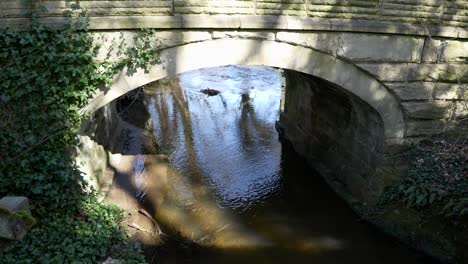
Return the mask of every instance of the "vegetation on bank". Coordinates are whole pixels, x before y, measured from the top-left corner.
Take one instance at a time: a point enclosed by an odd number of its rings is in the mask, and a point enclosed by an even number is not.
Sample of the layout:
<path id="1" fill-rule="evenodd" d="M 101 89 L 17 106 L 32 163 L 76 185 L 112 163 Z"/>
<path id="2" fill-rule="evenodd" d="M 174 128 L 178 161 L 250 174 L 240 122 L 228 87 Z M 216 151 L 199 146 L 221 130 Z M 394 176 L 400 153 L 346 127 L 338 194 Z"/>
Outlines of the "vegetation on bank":
<path id="1" fill-rule="evenodd" d="M 445 263 L 466 263 L 468 255 L 466 250 L 468 246 L 468 119 L 462 119 L 458 125 L 439 134 L 426 138 L 405 152 L 392 156 L 395 162 L 406 167 L 406 172 L 390 186 L 384 192 L 379 203 L 370 214 L 370 219 L 381 228 L 416 248 L 425 252 Z"/>
<path id="2" fill-rule="evenodd" d="M 468 119 L 462 119 L 455 127 L 444 132 L 430 137 L 421 141 L 407 152 L 403 154 L 403 159 L 410 161 L 408 171 L 405 176 L 390 188 L 386 191 L 382 204 L 399 202 L 404 203 L 406 207 L 415 209 L 418 211 L 423 212 L 428 216 L 443 216 L 450 219 L 458 219 L 468 217 Z"/>
<path id="3" fill-rule="evenodd" d="M 130 263 L 140 263 L 145 261 L 138 245 L 123 246 L 124 250 L 111 250 L 117 246 L 125 245 L 127 236 L 126 231 L 121 225 L 124 215 L 117 207 L 98 202 L 95 194 L 83 179 L 72 154 L 78 143 L 76 135 L 84 118 L 78 111 L 86 104 L 97 88 L 110 81 L 113 74 L 124 66 L 149 68 L 152 62 L 159 62 L 157 48 L 152 42 L 154 31 L 144 30 L 136 36 L 135 45 L 131 47 L 120 46 L 124 55 L 119 60 L 112 62 L 97 63 L 92 59 L 97 55 L 98 47 L 93 46 L 93 39 L 87 31 L 87 21 L 83 15 L 72 20 L 60 29 L 51 29 L 35 22 L 33 16 L 30 30 L 21 32 L 0 29 L 0 106 L 0 197 L 11 195 L 26 196 L 31 200 L 32 212 L 38 223 L 22 241 L 13 242 L 3 253 L 0 263 L 47 263 L 92 262 L 103 261 L 110 256 L 114 259 L 123 259 Z"/>

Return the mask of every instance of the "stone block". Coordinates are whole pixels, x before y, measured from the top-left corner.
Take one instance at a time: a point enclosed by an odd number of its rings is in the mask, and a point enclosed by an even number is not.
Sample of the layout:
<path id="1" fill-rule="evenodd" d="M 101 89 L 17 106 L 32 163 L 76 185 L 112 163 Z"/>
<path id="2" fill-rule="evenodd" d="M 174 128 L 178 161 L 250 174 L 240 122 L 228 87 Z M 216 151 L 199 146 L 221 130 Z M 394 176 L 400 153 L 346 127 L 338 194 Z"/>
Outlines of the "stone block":
<path id="1" fill-rule="evenodd" d="M 239 16 L 220 15 L 209 15 L 211 16 L 203 15 L 186 15 L 181 17 L 182 21 L 182 28 L 231 28 L 235 29 L 241 27 L 241 21 Z"/>
<path id="2" fill-rule="evenodd" d="M 425 62 L 468 62 L 468 41 L 452 40 L 443 40 L 433 39 L 427 38 L 422 60 Z"/>
<path id="3" fill-rule="evenodd" d="M 466 84 L 447 83 L 431 82 L 421 82 L 399 83 L 388 82 L 384 84 L 395 93 L 402 101 L 413 100 L 464 100 L 468 99 L 468 91 Z"/>
<path id="4" fill-rule="evenodd" d="M 30 21 L 28 18 L 13 18 L 7 19 L 9 18 L 4 18 L 1 20 L 0 27 L 1 28 L 8 28 L 12 30 L 23 30 L 27 28 L 28 28 Z"/>
<path id="5" fill-rule="evenodd" d="M 378 78 L 380 81 L 403 82 L 407 81 L 412 82 L 420 81 L 433 82 L 460 82 L 464 83 L 468 82 L 468 67 L 464 64 L 428 64 L 424 63 L 420 64 L 416 63 L 360 63 L 357 65 Z"/>
<path id="6" fill-rule="evenodd" d="M 338 43 L 337 50 L 337 55 L 354 61 L 361 62 L 419 62 L 424 43 L 424 39 L 420 37 L 396 36 L 357 33 L 341 33 Z"/>
<path id="7" fill-rule="evenodd" d="M 464 64 L 418 64 L 414 63 L 408 65 L 408 74 L 407 81 L 427 81 L 450 82 L 468 82 L 468 67 Z"/>
<path id="8" fill-rule="evenodd" d="M 407 80 L 408 73 L 409 71 L 409 67 L 407 63 L 396 63 L 398 64 L 383 63 L 373 64 L 361 63 L 357 65 L 378 79 L 382 81 L 403 82 Z"/>
<path id="9" fill-rule="evenodd" d="M 463 62 L 468 63 L 468 41 L 462 41 L 448 40 L 444 46 L 440 59 L 441 62 Z"/>
<path id="10" fill-rule="evenodd" d="M 445 100 L 468 100 L 468 84 L 464 84 L 444 83 L 434 83 L 434 99 Z"/>
<path id="11" fill-rule="evenodd" d="M 422 58 L 422 62 L 435 63 L 437 62 L 440 55 L 441 49 L 441 41 L 437 40 L 433 40 L 430 38 L 426 38 L 426 43 L 423 51 Z"/>
<path id="12" fill-rule="evenodd" d="M 461 102 L 456 102 L 455 105 L 455 114 L 454 112 L 455 118 L 467 118 L 468 116 L 468 101 L 465 101 Z"/>
<path id="13" fill-rule="evenodd" d="M 29 203 L 28 199 L 25 197 L 16 196 L 16 197 L 11 196 L 0 199 L 0 238 L 12 240 L 21 240 L 26 234 L 29 229 L 32 225 L 34 221 L 31 215 Z"/>
<path id="14" fill-rule="evenodd" d="M 331 30 L 331 26 L 330 21 L 322 19 L 316 18 L 310 18 L 289 16 L 288 18 L 287 16 L 287 29 L 290 30 L 314 30 L 329 31 Z"/>
<path id="15" fill-rule="evenodd" d="M 330 33 L 305 33 L 283 32 L 277 32 L 276 37 L 277 41 L 296 44 L 322 51 L 328 53 L 335 54 L 338 46 L 339 36 L 338 34 Z"/>
<path id="16" fill-rule="evenodd" d="M 176 6 L 175 9 L 175 13 L 180 14 L 186 14 L 190 15 L 194 14 L 199 15 L 203 14 L 206 15 L 229 15 L 246 14 L 250 14 L 253 12 L 253 8 L 245 7 L 232 7 L 228 8 L 216 7 L 199 7 L 195 6 L 191 7 L 182 7 Z"/>
<path id="17" fill-rule="evenodd" d="M 385 83 L 402 101 L 411 100 L 431 100 L 433 93 L 435 84 L 430 82 L 419 82 L 415 83 Z"/>
<path id="18" fill-rule="evenodd" d="M 98 44 L 101 46 L 95 59 L 97 61 L 104 61 L 102 60 L 114 61 L 119 58 L 117 45 L 124 44 L 129 47 L 134 45 L 134 38 L 138 32 L 136 31 L 125 30 L 118 32 L 102 32 L 92 33 L 93 41 L 95 45 Z M 158 31 L 153 42 L 159 43 L 162 48 L 185 44 L 193 42 L 211 39 L 211 33 L 204 31 L 188 31 L 175 30 L 171 31 Z"/>
<path id="19" fill-rule="evenodd" d="M 182 25 L 182 21 L 181 16 L 98 16 L 94 17 L 89 17 L 89 29 L 98 30 L 107 30 L 114 29 L 118 30 L 127 29 L 154 28 L 162 29 L 165 28 L 180 28 Z"/>
<path id="20" fill-rule="evenodd" d="M 397 24 L 389 22 L 381 21 L 364 20 L 342 19 L 328 19 L 331 26 L 331 30 L 335 31 L 350 32 L 368 32 L 394 34 L 416 35 L 420 35 L 420 29 L 417 25 L 407 24 Z"/>
<path id="21" fill-rule="evenodd" d="M 240 38 L 257 39 L 274 40 L 275 38 L 275 34 L 271 32 L 261 31 L 216 31 L 212 33 L 212 35 L 213 39 L 226 38 Z"/>
<path id="22" fill-rule="evenodd" d="M 245 29 L 286 29 L 288 28 L 288 21 L 287 17 L 281 16 L 276 16 L 264 15 L 262 16 L 238 16 L 240 20 L 240 28 Z"/>
<path id="23" fill-rule="evenodd" d="M 307 46 L 328 52 L 332 51 L 337 52 L 342 56 L 353 60 L 360 61 L 397 62 L 416 62 L 420 60 L 420 56 L 424 42 L 422 37 L 416 37 L 400 36 L 400 37 L 372 34 L 359 34 L 345 33 L 341 34 L 339 43 L 336 39 L 336 34 L 320 33 L 322 34 L 312 33 L 279 32 L 278 35 L 278 40 Z M 284 19 L 280 17 L 270 17 L 266 16 L 258 17 L 246 16 L 241 19 L 241 28 L 276 28 L 301 29 L 329 30 L 330 27 L 328 23 L 323 23 L 324 20 L 300 18 L 290 18 Z M 341 45 L 341 49 L 337 49 L 338 44 Z M 395 53 L 395 47 L 399 47 L 397 51 Z"/>
<path id="24" fill-rule="evenodd" d="M 421 136 L 426 136 L 439 133 L 451 127 L 451 124 L 443 120 L 409 120 L 407 123 L 407 127 L 406 136 L 410 137 Z"/>
<path id="25" fill-rule="evenodd" d="M 441 119 L 449 117 L 454 106 L 453 102 L 439 101 L 435 101 L 433 102 L 406 102 L 402 103 L 403 107 L 410 118 L 431 119 Z"/>
<path id="26" fill-rule="evenodd" d="M 168 47 L 185 44 L 198 41 L 202 41 L 211 39 L 211 33 L 204 31 L 205 32 L 199 31 L 179 31 L 162 31 L 156 33 L 156 37 L 161 43 L 163 47 Z"/>
<path id="27" fill-rule="evenodd" d="M 30 208 L 29 201 L 27 197 L 19 196 L 8 196 L 1 199 L 0 200 L 0 207 L 5 208 L 11 211 L 22 211 L 30 213 Z"/>
<path id="28" fill-rule="evenodd" d="M 84 181 L 88 183 L 90 187 L 94 188 L 94 189 L 99 192 L 103 191 L 100 187 L 106 185 L 110 182 L 111 184 L 113 179 L 113 174 L 107 174 L 108 162 L 110 154 L 105 150 L 103 146 L 99 144 L 87 136 L 78 136 L 79 141 L 81 146 L 77 150 L 77 154 L 75 160 L 78 165 L 78 169 L 83 173 L 84 177 L 83 176 Z M 106 120 L 108 124 L 108 122 L 116 122 L 113 120 L 110 121 Z M 100 126 L 106 123 L 101 123 Z"/>
<path id="29" fill-rule="evenodd" d="M 132 31 L 124 30 L 126 31 L 114 32 L 105 32 L 91 33 L 93 40 L 93 45 L 99 45 L 100 47 L 97 54 L 93 60 L 100 61 L 105 61 L 103 60 L 111 61 L 115 61 L 119 59 L 118 50 L 118 46 L 122 44 L 124 45 L 131 46 L 135 44 L 133 39 L 136 33 Z"/>

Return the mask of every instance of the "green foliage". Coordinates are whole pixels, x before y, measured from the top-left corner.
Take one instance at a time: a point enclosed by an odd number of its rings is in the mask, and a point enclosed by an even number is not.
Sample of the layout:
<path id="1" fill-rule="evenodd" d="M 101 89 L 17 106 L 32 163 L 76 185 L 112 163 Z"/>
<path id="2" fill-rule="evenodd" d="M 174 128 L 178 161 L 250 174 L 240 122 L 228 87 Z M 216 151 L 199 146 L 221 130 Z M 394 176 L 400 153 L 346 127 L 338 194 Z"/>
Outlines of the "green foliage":
<path id="1" fill-rule="evenodd" d="M 78 143 L 76 135 L 84 118 L 79 111 L 95 93 L 96 88 L 111 82 L 111 77 L 125 65 L 131 70 L 141 66 L 147 71 L 151 65 L 159 62 L 158 46 L 154 41 L 154 31 L 144 30 L 135 37 L 135 46 L 125 47 L 120 51 L 122 58 L 112 63 L 97 63 L 93 60 L 98 50 L 93 44 L 93 40 L 87 29 L 86 17 L 78 17 L 61 29 L 51 29 L 35 22 L 33 13 L 30 31 L 17 32 L 3 29 L 0 32 L 0 105 L 0 196 L 15 195 L 27 196 L 32 202 L 33 215 L 38 216 L 39 223 L 27 236 L 23 242 L 13 244 L 0 261 L 4 263 L 42 263 L 93 262 L 105 256 L 113 245 L 125 242 L 126 237 L 119 224 L 122 219 L 122 212 L 114 207 L 98 203 L 94 193 L 84 192 L 86 185 L 71 153 Z M 140 263 L 144 261 L 138 247 L 129 246 L 127 250 L 121 250 L 123 258 L 132 263 Z"/>
<path id="2" fill-rule="evenodd" d="M 160 52 L 161 48 L 159 40 L 156 37 L 156 30 L 152 29 L 142 29 L 136 33 L 133 38 L 133 45 L 129 47 L 126 43 L 122 32 L 119 40 L 113 39 L 112 42 L 116 42 L 116 45 L 111 46 L 107 51 L 107 60 L 115 50 L 118 59 L 112 62 L 106 61 L 100 64 L 98 73 L 103 77 L 103 81 L 107 84 L 109 84 L 113 76 L 124 67 L 127 67 L 127 72 L 131 73 L 135 72 L 137 68 L 141 68 L 148 72 L 153 65 L 156 64 L 161 63 Z"/>
<path id="3" fill-rule="evenodd" d="M 81 179 L 80 172 L 72 165 L 73 161 L 69 152 L 71 147 L 77 144 L 75 135 L 80 125 L 82 118 L 78 113 L 79 108 L 85 104 L 95 89 L 97 82 L 95 74 L 97 66 L 92 60 L 95 51 L 92 47 L 92 40 L 85 31 L 69 27 L 63 30 L 49 30 L 38 24 L 30 31 L 24 32 L 0 31 L 0 80 L 0 116 L 1 124 L 0 145 L 2 149 L 0 156 L 0 195 L 16 194 L 25 195 L 49 208 L 67 207 L 76 205 L 80 202 L 81 189 L 78 183 Z"/>
<path id="4" fill-rule="evenodd" d="M 427 140 L 421 142 L 407 153 L 406 152 L 405 158 L 412 161 L 407 176 L 391 188 L 387 194 L 389 200 L 398 201 L 403 201 L 407 206 L 421 210 L 431 207 L 433 212 L 437 214 L 443 214 L 449 217 L 455 217 L 468 215 L 468 160 L 466 154 L 468 150 L 465 139 L 468 125 L 463 122 L 452 131 L 437 135 Z"/>
<path id="5" fill-rule="evenodd" d="M 134 45 L 129 47 L 125 45 L 121 46 L 125 51 L 125 56 L 114 64 L 118 67 L 125 66 L 131 71 L 139 67 L 140 67 L 147 71 L 151 68 L 154 63 L 161 63 L 160 56 L 160 48 L 159 41 L 155 38 L 156 32 L 154 29 L 141 29 L 134 37 Z"/>
<path id="6" fill-rule="evenodd" d="M 125 232 L 118 223 L 122 221 L 123 217 L 122 211 L 118 208 L 114 206 L 104 205 L 99 203 L 93 199 L 83 202 L 83 206 L 80 211 L 68 214 L 63 214 L 59 212 L 49 213 L 42 217 L 39 225 L 30 231 L 23 241 L 14 242 L 14 244 L 8 248 L 2 257 L 0 263 L 94 263 L 105 260 L 108 255 L 107 254 L 113 246 L 122 242 L 122 238 L 125 238 Z M 144 263 L 145 261 L 141 253 L 141 248 L 137 245 L 127 245 L 125 250 L 116 253 L 113 258 L 117 259 L 121 258 L 126 263 Z"/>

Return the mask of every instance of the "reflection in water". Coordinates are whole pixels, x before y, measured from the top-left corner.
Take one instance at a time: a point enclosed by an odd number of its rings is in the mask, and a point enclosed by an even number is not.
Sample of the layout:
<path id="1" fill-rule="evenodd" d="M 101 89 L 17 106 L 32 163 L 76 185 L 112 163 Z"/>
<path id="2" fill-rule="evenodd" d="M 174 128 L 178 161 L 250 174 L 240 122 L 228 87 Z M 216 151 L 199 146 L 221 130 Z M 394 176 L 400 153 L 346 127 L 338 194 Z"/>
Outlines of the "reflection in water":
<path id="1" fill-rule="evenodd" d="M 169 158 L 169 165 L 164 171 L 163 183 L 145 182 L 145 179 L 160 179 L 151 175 L 151 169 L 145 168 L 147 162 L 138 154 L 134 160 L 135 184 L 140 198 L 145 197 L 146 203 L 157 205 L 152 211 L 168 232 L 178 233 L 202 246 L 201 253 L 195 254 L 183 262 L 177 261 L 177 254 L 158 259 L 157 263 L 285 263 L 393 263 L 397 262 L 424 263 L 418 255 L 402 247 L 358 220 L 354 214 L 306 164 L 288 145 L 280 143 L 274 126 L 279 114 L 282 86 L 282 78 L 274 68 L 226 66 L 212 69 L 205 69 L 186 73 L 166 85 L 153 85 L 145 88 L 147 105 L 151 116 L 155 135 L 160 148 Z M 217 96 L 207 96 L 199 91 L 207 88 L 221 91 Z M 142 144 L 135 140 L 133 144 Z"/>
<path id="2" fill-rule="evenodd" d="M 217 70 L 208 69 L 197 72 L 190 72 L 180 76 L 180 85 L 176 82 L 165 90 L 159 90 L 153 94 L 149 101 L 149 107 L 159 144 L 168 152 L 173 165 L 183 175 L 191 175 L 191 180 L 196 180 L 210 187 L 210 191 L 215 193 L 217 203 L 224 207 L 244 209 L 259 201 L 279 188 L 280 145 L 273 127 L 278 117 L 279 105 L 281 94 L 281 78 L 275 70 L 267 68 L 257 68 L 255 74 L 249 75 L 250 69 L 233 66 L 228 66 Z M 209 97 L 199 91 L 205 88 L 220 90 L 220 95 Z"/>

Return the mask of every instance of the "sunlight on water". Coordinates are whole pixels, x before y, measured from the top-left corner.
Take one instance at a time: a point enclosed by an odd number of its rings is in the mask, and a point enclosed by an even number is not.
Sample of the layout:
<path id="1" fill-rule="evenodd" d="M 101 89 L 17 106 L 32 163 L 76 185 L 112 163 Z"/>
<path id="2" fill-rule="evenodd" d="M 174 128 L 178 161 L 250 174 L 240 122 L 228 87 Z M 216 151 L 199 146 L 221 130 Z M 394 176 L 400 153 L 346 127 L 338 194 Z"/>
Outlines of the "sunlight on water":
<path id="1" fill-rule="evenodd" d="M 279 188 L 280 156 L 281 149 L 274 126 L 279 117 L 279 107 L 282 89 L 282 78 L 278 71 L 272 68 L 256 67 L 225 66 L 220 68 L 212 69 L 205 69 L 185 73 L 179 76 L 181 90 L 183 98 L 178 98 L 176 93 L 166 94 L 168 124 L 164 128 L 164 122 L 160 122 L 161 117 L 155 105 L 162 102 L 156 98 L 151 99 L 149 109 L 153 119 L 156 133 L 161 135 L 164 129 L 169 130 L 172 135 L 178 135 L 176 140 L 172 140 L 168 147 L 175 166 L 182 174 L 189 174 L 193 172 L 192 163 L 198 163 L 199 171 L 203 176 L 202 181 L 210 185 L 216 194 L 220 205 L 226 207 L 244 209 L 268 196 Z M 188 112 L 186 118 L 190 124 L 186 126 L 178 119 L 170 114 L 175 109 L 174 105 L 182 100 L 187 104 Z M 216 96 L 208 96 L 199 91 L 207 88 L 214 89 L 221 92 Z M 187 155 L 186 150 L 187 146 L 193 142 L 193 156 Z M 188 139 L 185 135 L 189 126 L 191 130 L 191 135 Z"/>

